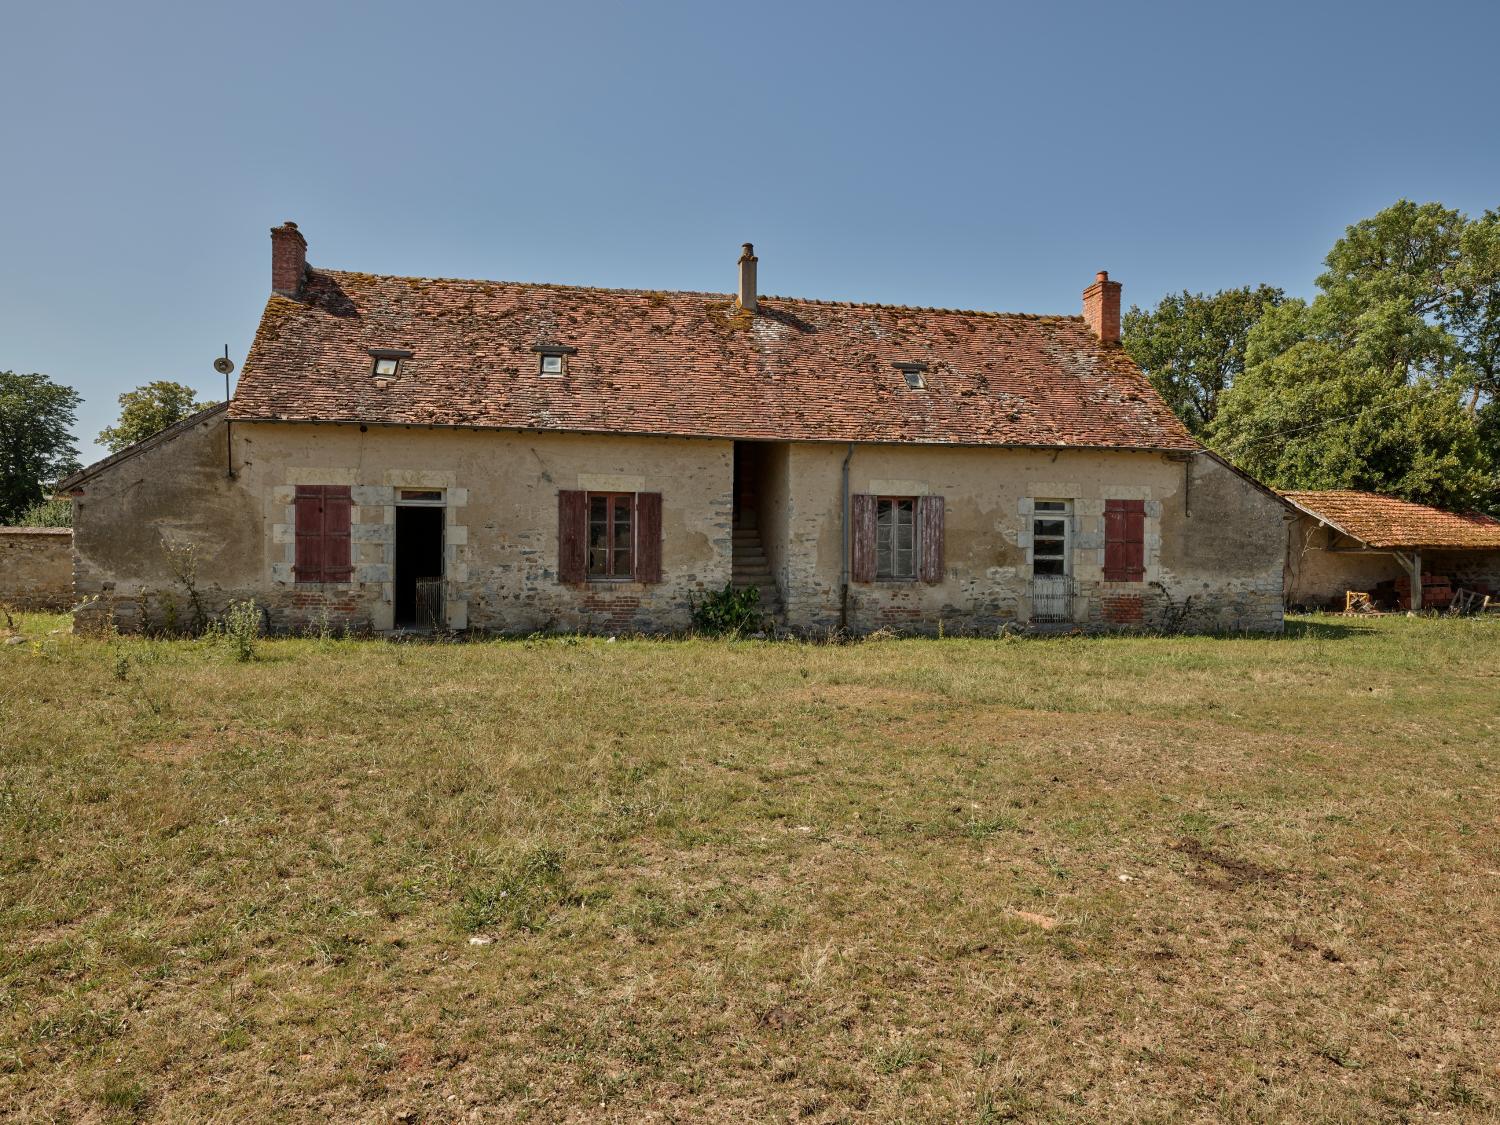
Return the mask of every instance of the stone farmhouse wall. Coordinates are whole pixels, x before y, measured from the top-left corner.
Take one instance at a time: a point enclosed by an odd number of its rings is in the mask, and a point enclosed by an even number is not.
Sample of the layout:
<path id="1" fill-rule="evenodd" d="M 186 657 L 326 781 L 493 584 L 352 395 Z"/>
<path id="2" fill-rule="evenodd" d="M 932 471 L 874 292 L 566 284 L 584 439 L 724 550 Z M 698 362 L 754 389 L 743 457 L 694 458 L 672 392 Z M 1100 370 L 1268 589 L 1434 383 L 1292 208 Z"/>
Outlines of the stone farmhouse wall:
<path id="1" fill-rule="evenodd" d="M 237 422 L 233 425 L 234 477 L 226 473 L 225 419 L 220 413 L 85 480 L 76 502 L 78 595 L 96 595 L 122 628 L 184 620 L 192 597 L 171 560 L 194 560 L 193 586 L 206 613 L 219 613 L 231 600 L 254 598 L 279 630 L 323 624 L 383 630 L 392 628 L 396 493 L 401 488 L 443 489 L 446 625 L 512 633 L 548 630 L 661 632 L 689 628 L 692 602 L 725 586 L 731 575 L 734 443 L 720 440 Z M 850 462 L 850 491 L 892 495 L 943 495 L 946 507 L 945 572 L 939 583 L 856 583 L 842 606 L 841 471 L 846 445 L 776 444 L 765 459 L 761 528 L 791 629 L 812 632 L 838 626 L 844 609 L 850 630 L 979 633 L 1032 621 L 1030 519 L 1037 499 L 1064 498 L 1073 502 L 1071 623 L 1081 627 L 1275 631 L 1281 629 L 1286 539 L 1284 505 L 1209 457 L 1106 451 L 1037 451 L 989 448 L 857 446 Z M 662 582 L 565 585 L 558 580 L 558 491 L 661 492 Z M 348 485 L 352 496 L 352 574 L 347 582 L 295 583 L 293 498 L 298 484 Z M 1144 501 L 1147 567 L 1139 583 L 1104 580 L 1103 512 L 1109 498 Z"/>
<path id="2" fill-rule="evenodd" d="M 1119 451 L 1048 451 L 965 447 L 857 446 L 849 462 L 850 492 L 883 495 L 943 495 L 946 509 L 945 576 L 941 583 L 883 582 L 851 585 L 847 614 L 850 628 L 861 632 L 884 628 L 908 631 L 990 632 L 1009 623 L 1030 624 L 1034 615 L 1031 579 L 1031 520 L 1037 499 L 1072 501 L 1073 624 L 1085 628 L 1175 628 L 1204 631 L 1279 631 L 1282 627 L 1286 508 L 1281 502 L 1207 456 L 1172 459 L 1156 454 Z M 791 493 L 782 533 L 795 547 L 784 559 L 777 579 L 787 599 L 788 619 L 808 627 L 831 626 L 839 622 L 841 589 L 840 478 L 847 445 L 794 445 L 789 448 Z M 1141 582 L 1111 582 L 1104 578 L 1104 508 L 1107 499 L 1143 500 L 1146 513 L 1145 574 Z"/>
<path id="3" fill-rule="evenodd" d="M 505 631 L 674 631 L 690 627 L 692 599 L 723 587 L 730 578 L 732 444 L 695 439 L 631 438 L 322 425 L 233 424 L 234 479 L 227 476 L 225 422 L 221 414 L 86 481 L 77 505 L 80 594 L 97 594 L 123 629 L 185 620 L 190 596 L 169 560 L 190 551 L 196 560 L 195 586 L 206 613 L 219 614 L 231 601 L 252 598 L 265 608 L 274 629 L 319 626 L 392 629 L 396 490 L 403 488 L 443 489 L 447 627 Z M 664 502 L 662 583 L 561 584 L 558 580 L 558 499 L 559 489 L 662 492 Z M 353 573 L 349 582 L 308 584 L 294 581 L 294 494 L 298 483 L 351 486 Z"/>
<path id="4" fill-rule="evenodd" d="M 65 528 L 0 527 L 0 605 L 21 609 L 61 611 L 73 606 L 73 530 Z"/>

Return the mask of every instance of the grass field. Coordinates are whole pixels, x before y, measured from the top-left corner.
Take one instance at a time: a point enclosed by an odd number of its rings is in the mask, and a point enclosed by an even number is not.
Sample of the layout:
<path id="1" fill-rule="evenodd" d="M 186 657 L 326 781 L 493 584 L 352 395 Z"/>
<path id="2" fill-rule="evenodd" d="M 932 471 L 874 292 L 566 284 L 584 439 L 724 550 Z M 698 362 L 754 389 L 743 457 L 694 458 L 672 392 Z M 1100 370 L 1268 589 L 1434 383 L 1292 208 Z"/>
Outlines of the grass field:
<path id="1" fill-rule="evenodd" d="M 724 1120 L 1477 1119 L 1500 1113 L 1500 625 L 1464 620 L 1298 620 L 1284 639 L 1131 638 L 886 641 L 836 647 L 784 643 L 575 639 L 434 646 L 316 639 L 263 642 L 251 664 L 211 641 L 73 640 L 54 618 L 21 619 L 30 642 L 0 648 L 0 1111 L 21 1119 Z"/>

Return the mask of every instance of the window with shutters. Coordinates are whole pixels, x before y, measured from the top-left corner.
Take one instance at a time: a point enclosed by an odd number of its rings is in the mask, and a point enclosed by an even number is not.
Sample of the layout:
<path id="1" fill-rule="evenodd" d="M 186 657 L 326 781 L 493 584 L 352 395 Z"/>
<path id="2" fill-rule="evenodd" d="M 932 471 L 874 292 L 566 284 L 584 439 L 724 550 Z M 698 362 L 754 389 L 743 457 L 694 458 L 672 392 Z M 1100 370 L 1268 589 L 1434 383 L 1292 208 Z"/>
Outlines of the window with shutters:
<path id="1" fill-rule="evenodd" d="M 882 497 L 876 499 L 876 580 L 912 580 L 917 574 L 916 498 L 892 498 Z"/>
<path id="2" fill-rule="evenodd" d="M 880 581 L 919 581 L 932 584 L 940 583 L 944 577 L 944 500 L 942 496 L 882 497 L 865 494 L 851 495 L 851 547 L 850 576 L 852 581 L 864 583 Z"/>
<path id="3" fill-rule="evenodd" d="M 1071 557 L 1072 503 L 1068 500 L 1039 500 L 1034 501 L 1033 512 L 1032 545 L 1033 574 L 1043 576 L 1068 576 L 1071 572 Z"/>
<path id="4" fill-rule="evenodd" d="M 661 578 L 661 493 L 613 493 L 564 490 L 559 493 L 559 580 L 565 583 L 582 583 L 588 581 L 616 581 L 659 582 Z"/>
<path id="5" fill-rule="evenodd" d="M 1104 577 L 1106 581 L 1135 582 L 1143 581 L 1145 572 L 1144 563 L 1145 549 L 1144 536 L 1145 505 L 1143 500 L 1107 500 L 1105 510 L 1105 544 Z"/>
<path id="6" fill-rule="evenodd" d="M 346 485 L 297 485 L 294 498 L 295 522 L 295 550 L 294 575 L 296 583 L 349 582 L 352 577 L 351 550 L 351 528 L 352 504 L 351 487 Z"/>

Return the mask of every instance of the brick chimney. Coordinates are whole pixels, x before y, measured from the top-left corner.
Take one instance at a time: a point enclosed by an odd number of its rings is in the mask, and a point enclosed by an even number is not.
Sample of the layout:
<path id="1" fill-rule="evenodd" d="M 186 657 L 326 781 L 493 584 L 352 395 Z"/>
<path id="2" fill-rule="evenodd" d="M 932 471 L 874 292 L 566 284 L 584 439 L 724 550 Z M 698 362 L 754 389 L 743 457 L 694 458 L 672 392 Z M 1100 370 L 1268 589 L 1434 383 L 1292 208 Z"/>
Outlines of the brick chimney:
<path id="1" fill-rule="evenodd" d="M 299 295 L 306 271 L 306 240 L 294 222 L 286 221 L 280 226 L 271 228 L 272 252 L 272 292 L 286 297 L 295 298 Z"/>
<path id="2" fill-rule="evenodd" d="M 1107 271 L 1098 271 L 1095 282 L 1083 292 L 1083 317 L 1089 327 L 1104 344 L 1118 344 L 1121 339 L 1121 283 L 1109 279 Z"/>
<path id="3" fill-rule="evenodd" d="M 753 251 L 753 245 L 747 242 L 743 244 L 741 256 L 738 260 L 739 271 L 738 304 L 746 311 L 752 313 L 757 312 L 757 266 L 758 260 Z"/>

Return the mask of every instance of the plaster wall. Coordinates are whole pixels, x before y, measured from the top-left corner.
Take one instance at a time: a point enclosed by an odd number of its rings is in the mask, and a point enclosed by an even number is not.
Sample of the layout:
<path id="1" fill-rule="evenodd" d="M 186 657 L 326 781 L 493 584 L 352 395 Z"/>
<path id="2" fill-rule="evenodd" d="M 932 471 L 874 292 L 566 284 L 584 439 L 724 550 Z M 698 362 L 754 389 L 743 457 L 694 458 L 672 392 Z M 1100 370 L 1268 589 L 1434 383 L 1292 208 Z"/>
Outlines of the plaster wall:
<path id="1" fill-rule="evenodd" d="M 224 419 L 220 415 L 87 481 L 78 502 L 82 587 L 110 602 L 122 627 L 162 621 L 171 599 L 181 615 L 186 591 L 172 573 L 170 544 L 191 544 L 197 559 L 196 585 L 210 614 L 233 600 L 252 597 L 266 607 L 273 627 L 296 629 L 319 623 L 388 630 L 393 624 L 395 507 L 399 488 L 443 489 L 447 625 L 519 632 L 538 630 L 654 631 L 687 628 L 691 597 L 724 586 L 730 575 L 731 442 L 379 427 L 238 423 L 232 428 L 236 477 L 225 476 Z M 662 583 L 615 582 L 565 586 L 557 581 L 558 491 L 566 489 L 663 493 Z M 348 583 L 296 583 L 293 496 L 297 484 L 345 484 L 351 486 L 354 578 Z"/>
<path id="2" fill-rule="evenodd" d="M 1034 505 L 1038 499 L 1064 499 L 1072 502 L 1072 623 L 1087 628 L 1131 627 L 1277 631 L 1282 627 L 1285 506 L 1211 458 L 1169 459 L 1161 455 L 1120 451 L 1050 451 L 957 447 L 857 446 L 850 464 L 850 492 L 883 495 L 943 495 L 945 502 L 945 575 L 940 583 L 896 582 L 856 583 L 850 585 L 846 623 L 857 632 L 883 628 L 922 631 L 986 632 L 1009 622 L 1029 623 L 1033 615 L 1031 534 Z M 840 468 L 847 446 L 798 444 L 790 447 L 790 503 L 786 590 L 788 623 L 795 628 L 824 629 L 839 624 L 842 568 Z M 1103 574 L 1105 500 L 1142 499 L 1146 511 L 1145 580 L 1133 583 L 1105 581 Z"/>
<path id="3" fill-rule="evenodd" d="M 198 601 L 213 615 L 234 599 L 255 598 L 278 629 L 325 623 L 386 630 L 393 624 L 395 505 L 401 487 L 443 490 L 446 624 L 510 632 L 539 630 L 662 631 L 689 627 L 692 599 L 724 587 L 731 573 L 733 443 L 715 440 L 262 423 L 233 425 L 233 478 L 226 473 L 224 417 L 221 413 L 95 474 L 76 497 L 77 589 L 111 610 L 122 627 L 185 621 L 192 608 L 179 560 L 191 556 Z M 850 464 L 851 491 L 891 495 L 937 494 L 945 497 L 945 570 L 942 581 L 853 584 L 848 592 L 847 625 L 854 630 L 984 632 L 1032 620 L 1031 525 L 1037 499 L 1071 500 L 1073 595 L 1068 624 L 1089 627 L 1280 630 L 1286 540 L 1282 504 L 1207 456 L 1174 459 L 1149 453 L 858 445 Z M 842 517 L 840 471 L 846 445 L 803 444 L 769 446 L 763 483 L 764 539 L 784 599 L 786 625 L 809 632 L 841 621 Z M 565 489 L 663 493 L 662 583 L 558 583 L 557 493 Z M 353 497 L 353 580 L 325 585 L 295 582 L 293 498 L 297 484 L 347 484 Z M 1105 500 L 1144 500 L 1146 574 L 1140 583 L 1103 580 Z"/>

